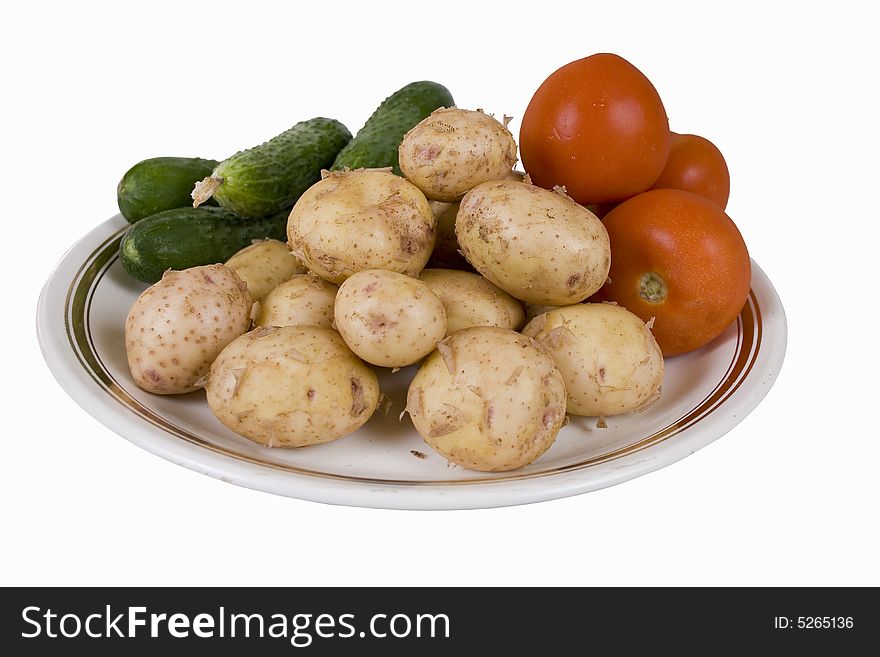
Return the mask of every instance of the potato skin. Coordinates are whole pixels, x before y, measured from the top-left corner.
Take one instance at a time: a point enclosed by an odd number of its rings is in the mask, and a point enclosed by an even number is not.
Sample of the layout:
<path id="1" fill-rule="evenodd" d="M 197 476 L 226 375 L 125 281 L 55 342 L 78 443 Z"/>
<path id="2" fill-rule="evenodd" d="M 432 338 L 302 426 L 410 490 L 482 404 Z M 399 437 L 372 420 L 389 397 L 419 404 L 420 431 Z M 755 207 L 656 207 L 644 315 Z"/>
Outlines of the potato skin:
<path id="1" fill-rule="evenodd" d="M 422 364 L 408 390 L 407 409 L 415 427 L 427 444 L 451 461 L 469 469 L 484 471 L 504 471 L 516 469 L 534 461 L 551 446 L 565 419 L 566 392 L 562 376 L 547 351 L 532 339 L 512 331 L 495 327 L 475 327 L 460 331 L 445 339 Z"/>
<path id="2" fill-rule="evenodd" d="M 148 392 L 159 394 L 180 394 L 195 390 L 197 381 L 205 375 L 214 359 L 227 344 L 250 328 L 254 300 L 246 285 L 231 268 L 218 264 L 166 272 L 162 279 L 143 292 L 130 309 L 125 324 L 125 346 L 130 371 L 136 384 Z"/>
<path id="3" fill-rule="evenodd" d="M 301 447 L 331 441 L 359 429 L 371 416 L 378 404 L 379 388 L 375 373 L 351 352 L 336 332 L 325 328 L 312 326 L 261 327 L 239 337 L 223 350 L 212 365 L 206 390 L 208 403 L 215 416 L 229 429 L 258 443 L 271 447 Z"/>
<path id="4" fill-rule="evenodd" d="M 424 269 L 419 276 L 437 296 L 443 304 L 447 318 L 447 336 L 463 329 L 475 326 L 493 326 L 515 330 L 520 329 L 525 321 L 524 309 L 521 303 L 478 274 L 448 269 Z"/>
<path id="5" fill-rule="evenodd" d="M 570 414 L 593 416 L 610 416 L 644 408 L 659 396 L 664 370 L 664 362 L 659 348 L 650 330 L 640 318 L 620 306 L 606 303 L 591 303 L 559 308 L 538 316 L 525 327 L 523 334 L 533 337 L 547 348 L 561 371 L 566 384 L 568 399 L 567 409 Z"/>
<path id="6" fill-rule="evenodd" d="M 447 325 L 446 313 L 440 299 L 420 280 L 393 272 L 382 270 L 366 270 L 353 275 L 340 286 L 334 310 L 335 326 L 352 351 L 367 362 L 384 367 L 401 367 L 415 363 L 434 349 L 437 342 L 445 336 Z"/>
<path id="7" fill-rule="evenodd" d="M 560 306 L 526 304 L 525 306 L 526 324 L 539 315 L 558 308 Z"/>
<path id="8" fill-rule="evenodd" d="M 333 172 L 307 190 L 297 202 L 290 214 L 287 227 L 290 247 L 311 272 L 337 285 L 356 272 L 368 269 L 384 269 L 415 276 L 423 269 L 431 254 L 435 241 L 435 221 L 427 200 L 415 185 L 386 170 L 360 170 Z"/>
<path id="9" fill-rule="evenodd" d="M 483 112 L 452 108 L 440 108 L 412 128 L 404 137 L 399 148 L 400 167 L 405 177 L 421 189 L 430 200 L 453 202 L 459 200 L 466 192 L 482 182 L 501 179 L 510 173 L 517 160 L 515 140 L 505 125 Z"/>
<path id="10" fill-rule="evenodd" d="M 487 182 L 471 190 L 462 200 L 456 220 L 455 231 L 460 246 L 466 258 L 487 279 L 513 296 L 530 304 L 562 306 L 580 302 L 598 290 L 606 282 L 611 260 L 610 244 L 607 232 L 599 219 L 591 212 L 564 195 L 528 184 L 506 180 Z"/>
<path id="11" fill-rule="evenodd" d="M 260 313 L 255 323 L 256 326 L 284 326 L 311 325 L 332 328 L 335 299 L 338 287 L 316 276 L 308 274 L 298 274 L 279 285 L 268 293 L 261 304 Z"/>
<path id="12" fill-rule="evenodd" d="M 300 261 L 292 255 L 288 246 L 283 242 L 271 239 L 266 239 L 254 243 L 235 253 L 226 263 L 228 267 L 232 268 L 247 285 L 254 299 L 261 302 L 270 291 L 296 274 L 303 274 L 307 271 Z"/>

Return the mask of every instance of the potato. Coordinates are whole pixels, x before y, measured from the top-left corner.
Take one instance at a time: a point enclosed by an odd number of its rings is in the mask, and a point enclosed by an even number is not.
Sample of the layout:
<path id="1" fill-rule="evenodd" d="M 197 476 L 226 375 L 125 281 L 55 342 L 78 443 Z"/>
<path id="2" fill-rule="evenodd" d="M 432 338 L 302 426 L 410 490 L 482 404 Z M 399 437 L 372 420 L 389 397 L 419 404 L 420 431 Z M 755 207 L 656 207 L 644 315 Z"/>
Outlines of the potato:
<path id="1" fill-rule="evenodd" d="M 565 379 L 568 397 L 567 411 L 574 415 L 609 416 L 644 408 L 658 398 L 663 377 L 664 362 L 659 348 L 649 328 L 639 317 L 617 305 L 605 303 L 591 303 L 559 308 L 538 316 L 527 325 L 522 333 L 533 337 L 547 347 Z"/>
<path id="2" fill-rule="evenodd" d="M 437 296 L 445 308 L 447 320 L 447 336 L 463 329 L 475 326 L 493 326 L 515 330 L 521 328 L 525 318 L 522 304 L 478 274 L 447 269 L 427 269 L 422 271 L 419 277 Z"/>
<path id="3" fill-rule="evenodd" d="M 517 160 L 515 141 L 506 126 L 507 119 L 503 124 L 480 110 L 474 111 L 452 108 L 442 108 L 435 111 L 410 130 L 404 137 L 399 147 L 400 166 L 404 176 L 422 190 L 429 199 L 448 202 L 459 201 L 467 191 L 483 182 L 502 179 L 509 175 Z"/>
<path id="4" fill-rule="evenodd" d="M 282 283 L 267 294 L 261 305 L 260 313 L 255 324 L 259 326 L 284 326 L 311 325 L 332 328 L 335 298 L 338 290 L 336 286 L 316 276 L 308 274 L 299 274 Z"/>
<path id="5" fill-rule="evenodd" d="M 368 269 L 384 269 L 415 276 L 423 269 L 433 249 L 435 240 L 434 219 L 426 198 L 414 185 L 387 170 L 361 170 L 333 172 L 305 192 L 291 211 L 288 223 L 288 238 L 293 251 L 313 273 L 337 285 L 356 272 Z"/>
<path id="6" fill-rule="evenodd" d="M 197 388 L 196 384 L 207 372 L 212 362 L 225 346 L 250 328 L 252 316 L 256 309 L 254 300 L 246 285 L 233 270 L 224 265 L 206 265 L 179 271 L 167 271 L 163 278 L 142 293 L 130 309 L 125 324 L 125 345 L 129 368 L 135 383 L 148 392 L 160 394 L 174 394 L 190 392 Z"/>
<path id="7" fill-rule="evenodd" d="M 456 236 L 466 258 L 487 279 L 513 296 L 530 304 L 562 306 L 580 302 L 598 290 L 607 279 L 611 258 L 608 234 L 601 222 L 594 214 L 561 193 L 545 190 L 530 184 L 506 180 L 484 183 L 471 190 L 462 200 L 456 220 Z"/>
<path id="8" fill-rule="evenodd" d="M 240 278 L 245 281 L 255 300 L 261 302 L 267 294 L 281 283 L 288 280 L 296 274 L 304 274 L 306 270 L 298 259 L 292 255 L 288 246 L 283 242 L 271 239 L 257 241 L 234 254 L 225 264 L 237 272 Z"/>
<path id="9" fill-rule="evenodd" d="M 340 286 L 334 310 L 335 326 L 353 352 L 371 364 L 388 367 L 401 367 L 415 363 L 434 349 L 437 342 L 444 338 L 447 327 L 446 314 L 442 303 L 426 284 L 414 278 L 384 270 L 366 270 L 353 275 Z"/>
<path id="10" fill-rule="evenodd" d="M 223 350 L 212 365 L 206 390 L 209 407 L 216 417 L 231 430 L 256 442 L 271 447 L 301 447 L 331 441 L 359 429 L 371 416 L 378 404 L 379 390 L 376 374 L 351 352 L 336 332 L 326 328 L 311 326 L 260 327 L 236 339 Z"/>
<path id="11" fill-rule="evenodd" d="M 562 376 L 547 351 L 532 339 L 509 330 L 495 327 L 475 327 L 460 331 L 445 339 L 422 364 L 408 390 L 407 409 L 418 432 L 430 446 L 451 461 L 466 468 L 484 471 L 502 471 L 516 469 L 534 461 L 551 446 L 565 419 L 566 394 Z"/>

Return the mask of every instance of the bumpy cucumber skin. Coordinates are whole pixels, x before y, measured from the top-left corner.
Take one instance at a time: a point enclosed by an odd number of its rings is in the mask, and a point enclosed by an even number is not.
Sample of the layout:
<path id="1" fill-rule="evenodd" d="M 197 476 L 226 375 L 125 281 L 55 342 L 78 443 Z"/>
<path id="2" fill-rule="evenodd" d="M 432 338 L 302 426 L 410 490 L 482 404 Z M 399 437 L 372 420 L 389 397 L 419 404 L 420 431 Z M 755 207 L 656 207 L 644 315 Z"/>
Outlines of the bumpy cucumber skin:
<path id="1" fill-rule="evenodd" d="M 262 145 L 237 153 L 219 164 L 210 175 L 223 181 L 213 195 L 219 205 L 243 217 L 265 217 L 291 207 L 307 188 L 319 180 L 321 170 L 329 167 L 338 153 L 351 139 L 351 134 L 345 126 L 336 120 L 319 117 L 301 122 Z"/>
<path id="2" fill-rule="evenodd" d="M 144 160 L 136 164 L 125 173 L 117 187 L 117 198 L 120 212 L 129 223 L 134 223 L 159 212 L 191 205 L 192 201 L 190 195 L 195 183 L 207 176 L 219 165 L 218 161 L 199 158 L 173 157 L 157 157 Z"/>
<path id="3" fill-rule="evenodd" d="M 149 283 L 157 282 L 168 269 L 180 270 L 195 266 L 225 262 L 236 252 L 256 239 L 269 238 L 286 241 L 287 211 L 263 219 L 246 219 L 220 207 L 189 207 L 169 210 L 148 217 L 130 227 L 121 240 L 120 255 L 123 268 L 135 279 Z"/>
<path id="4" fill-rule="evenodd" d="M 402 175 L 399 166 L 398 148 L 406 133 L 435 110 L 441 107 L 450 107 L 454 105 L 454 101 L 448 89 L 437 83 L 429 81 L 420 81 L 408 84 L 387 98 L 375 111 L 355 137 L 337 156 L 331 168 L 337 170 L 347 167 L 352 169 L 361 168 L 376 168 L 392 166 L 394 174 Z"/>

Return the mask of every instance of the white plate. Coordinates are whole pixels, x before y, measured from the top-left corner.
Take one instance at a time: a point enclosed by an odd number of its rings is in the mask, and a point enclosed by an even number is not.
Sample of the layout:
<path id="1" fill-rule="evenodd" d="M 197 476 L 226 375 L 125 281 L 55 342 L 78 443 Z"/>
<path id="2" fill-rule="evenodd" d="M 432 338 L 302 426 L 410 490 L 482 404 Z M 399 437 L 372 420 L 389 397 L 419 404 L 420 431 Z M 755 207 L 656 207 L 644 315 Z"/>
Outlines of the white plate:
<path id="1" fill-rule="evenodd" d="M 738 321 L 710 345 L 693 353 L 668 359 L 661 399 L 645 412 L 609 418 L 607 429 L 597 429 L 595 418 L 573 418 L 547 453 L 529 466 L 510 473 L 479 473 L 452 466 L 423 443 L 408 419 L 398 420 L 414 367 L 392 374 L 386 370 L 379 372 L 381 388 L 394 401 L 387 415 L 379 412 L 359 431 L 332 443 L 296 450 L 268 449 L 227 431 L 209 412 L 202 391 L 177 397 L 154 396 L 135 387 L 127 370 L 122 330 L 127 310 L 145 286 L 131 280 L 122 269 L 117 254 L 119 240 L 127 224 L 118 214 L 93 230 L 69 250 L 45 284 L 38 306 L 37 330 L 44 357 L 57 380 L 78 404 L 108 427 L 139 446 L 180 465 L 238 485 L 297 498 L 335 504 L 400 509 L 464 509 L 524 504 L 588 492 L 628 480 L 680 460 L 725 434 L 758 404 L 774 382 L 784 357 L 787 330 L 783 307 L 769 280 L 753 261 L 752 293 Z"/>

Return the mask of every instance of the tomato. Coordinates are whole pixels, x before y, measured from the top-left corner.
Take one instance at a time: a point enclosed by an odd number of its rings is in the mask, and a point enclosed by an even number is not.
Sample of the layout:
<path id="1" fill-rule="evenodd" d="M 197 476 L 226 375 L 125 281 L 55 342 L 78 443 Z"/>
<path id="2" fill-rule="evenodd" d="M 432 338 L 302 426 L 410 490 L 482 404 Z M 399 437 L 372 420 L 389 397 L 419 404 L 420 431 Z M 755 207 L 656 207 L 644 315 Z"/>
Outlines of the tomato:
<path id="1" fill-rule="evenodd" d="M 686 352 L 705 345 L 720 334 L 738 315 L 746 301 L 750 289 L 751 263 L 743 238 L 734 223 L 718 205 L 696 194 L 680 190 L 660 189 L 642 193 L 618 205 L 602 220 L 610 236 L 612 259 L 609 280 L 597 294 L 598 300 L 615 301 L 646 321 L 654 317 L 653 333 L 665 357 Z"/>
<path id="2" fill-rule="evenodd" d="M 722 209 L 726 208 L 730 191 L 730 180 L 728 167 L 720 150 L 710 141 L 700 136 L 688 134 L 681 135 L 673 132 L 671 136 L 671 146 L 668 160 L 662 172 L 652 188 L 656 189 L 663 188 L 680 189 L 696 193 L 718 204 Z"/>
<path id="3" fill-rule="evenodd" d="M 665 109 L 656 89 L 638 69 L 624 59 L 614 54 L 597 54 L 567 64 L 548 77 L 535 93 L 524 114 L 520 134 L 520 152 L 523 164 L 535 184 L 547 188 L 564 185 L 569 196 L 582 204 L 597 204 L 622 200 L 650 188 L 662 171 L 668 157 L 670 136 Z"/>

